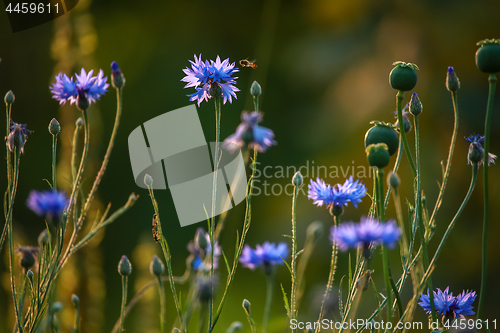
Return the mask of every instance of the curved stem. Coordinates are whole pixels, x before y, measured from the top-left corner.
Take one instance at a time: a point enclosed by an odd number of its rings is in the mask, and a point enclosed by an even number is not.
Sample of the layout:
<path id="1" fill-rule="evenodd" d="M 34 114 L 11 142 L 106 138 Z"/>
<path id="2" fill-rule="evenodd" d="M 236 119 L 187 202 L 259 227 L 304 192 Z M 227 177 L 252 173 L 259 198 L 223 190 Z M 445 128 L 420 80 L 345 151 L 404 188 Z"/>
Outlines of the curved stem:
<path id="1" fill-rule="evenodd" d="M 397 95 L 397 111 L 399 127 L 404 149 L 412 170 L 413 177 L 415 178 L 417 175 L 415 164 L 415 163 L 411 154 L 406 136 L 406 134 L 404 130 L 404 124 L 402 112 L 402 103 L 404 96 L 404 92 L 400 90 Z"/>
<path id="2" fill-rule="evenodd" d="M 485 123 L 484 142 L 484 169 L 483 173 L 484 203 L 483 233 L 482 238 L 482 264 L 481 287 L 479 295 L 477 318 L 481 318 L 485 298 L 487 278 L 487 246 L 489 223 L 489 189 L 488 178 L 490 142 L 489 143 L 490 135 L 490 127 L 492 115 L 492 111 L 494 102 L 494 95 L 496 87 L 497 78 L 495 74 L 489 74 L 489 90 L 486 115 Z"/>
<path id="3" fill-rule="evenodd" d="M 271 273 L 267 275 L 267 282 L 266 297 L 262 327 L 262 332 L 265 333 L 267 332 L 268 325 L 271 308 L 272 300 L 273 289 L 274 279 L 274 272 L 271 272 Z"/>
<path id="4" fill-rule="evenodd" d="M 6 167 L 7 174 L 7 181 L 8 179 L 6 193 L 4 197 L 4 205 L 10 204 L 11 196 L 11 185 L 12 179 L 11 181 L 12 174 L 11 167 L 12 169 L 11 162 L 11 157 L 9 148 L 7 146 L 6 150 L 6 154 L 7 168 Z M 5 137 L 7 138 L 9 134 L 10 130 L 11 110 L 13 104 L 6 104 L 6 133 Z M 0 253 L 3 247 L 3 244 L 7 234 L 8 224 L 6 220 L 0 239 Z M 5 208 L 5 218 L 8 212 Z"/>

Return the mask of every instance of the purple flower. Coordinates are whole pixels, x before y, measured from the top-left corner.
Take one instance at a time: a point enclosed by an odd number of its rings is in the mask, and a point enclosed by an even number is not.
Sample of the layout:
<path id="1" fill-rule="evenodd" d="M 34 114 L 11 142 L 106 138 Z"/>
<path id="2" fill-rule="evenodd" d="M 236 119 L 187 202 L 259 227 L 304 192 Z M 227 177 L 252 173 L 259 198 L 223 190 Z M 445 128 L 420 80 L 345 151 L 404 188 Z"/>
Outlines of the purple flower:
<path id="1" fill-rule="evenodd" d="M 348 202 L 351 202 L 356 209 L 357 205 L 366 194 L 366 186 L 358 180 L 354 182 L 352 176 L 344 182 L 344 184 L 337 184 L 333 187 L 319 178 L 314 182 L 311 178 L 308 193 L 308 197 L 313 200 L 313 204 L 320 206 L 326 205 L 326 207 L 330 209 L 335 206 L 341 207 L 342 206 L 347 206 Z"/>
<path id="2" fill-rule="evenodd" d="M 245 245 L 241 255 L 240 260 L 243 266 L 249 268 L 253 270 L 254 269 L 262 266 L 266 270 L 272 266 L 283 264 L 288 255 L 288 247 L 286 243 L 282 242 L 277 245 L 273 243 L 266 242 L 261 245 L 257 244 L 255 249 L 252 249 L 249 245 Z"/>
<path id="3" fill-rule="evenodd" d="M 37 191 L 31 191 L 26 203 L 29 208 L 39 216 L 43 216 L 54 221 L 58 221 L 66 206 L 68 205 L 69 201 L 64 192 L 59 192 L 51 190 L 41 192 Z"/>
<path id="4" fill-rule="evenodd" d="M 484 144 L 484 136 L 478 135 L 477 133 L 465 138 L 466 141 L 470 143 L 468 155 L 468 164 L 478 163 L 478 165 L 484 164 L 484 150 L 482 144 Z M 495 160 L 497 156 L 491 153 L 488 153 L 488 166 L 492 163 L 495 164 Z"/>
<path id="5" fill-rule="evenodd" d="M 56 82 L 52 83 L 51 92 L 53 94 L 53 98 L 59 100 L 60 105 L 64 105 L 68 101 L 73 105 L 77 100 L 77 98 L 84 98 L 88 101 L 89 105 L 97 100 L 99 100 L 101 95 L 107 92 L 108 85 L 106 76 L 105 78 L 102 70 L 99 71 L 98 76 L 92 76 L 94 70 L 91 70 L 87 73 L 82 67 L 80 74 L 81 75 L 75 74 L 76 80 L 75 82 L 73 77 L 69 78 L 66 74 L 60 73 L 56 76 Z"/>
<path id="6" fill-rule="evenodd" d="M 196 92 L 186 96 L 190 97 L 190 101 L 198 101 L 198 107 L 202 101 L 212 98 L 210 91 L 213 85 L 217 85 L 221 88 L 224 105 L 228 101 L 232 104 L 232 97 L 237 98 L 236 92 L 241 91 L 233 85 L 236 83 L 237 77 L 231 77 L 231 75 L 239 71 L 235 66 L 235 63 L 229 63 L 229 59 L 221 61 L 219 56 L 217 56 L 216 61 L 211 60 L 203 61 L 200 54 L 199 58 L 194 54 L 195 61 L 190 60 L 191 68 L 187 67 L 182 71 L 187 75 L 180 81 L 187 83 L 184 88 L 194 87 Z"/>
<path id="7" fill-rule="evenodd" d="M 260 152 L 265 152 L 270 146 L 278 144 L 274 139 L 274 132 L 267 128 L 257 125 L 258 123 L 262 121 L 262 113 L 256 111 L 251 112 L 243 112 L 241 116 L 242 123 L 237 127 L 236 132 L 225 139 L 223 145 L 224 148 L 232 152 L 236 151 L 239 148 L 246 146 L 251 149 L 254 149 Z"/>
<path id="8" fill-rule="evenodd" d="M 208 255 L 210 258 L 212 249 L 210 241 L 210 237 L 202 228 L 198 228 L 195 237 L 195 239 L 189 242 L 187 247 L 191 255 L 190 256 L 192 260 L 192 268 L 195 270 L 210 270 L 210 264 L 205 261 L 205 259 Z M 215 243 L 214 260 L 214 269 L 218 268 L 218 263 L 219 257 L 222 252 L 221 248 L 217 242 Z"/>
<path id="9" fill-rule="evenodd" d="M 343 223 L 336 227 L 332 227 L 330 238 L 333 242 L 339 246 L 340 250 L 345 251 L 351 248 L 367 248 L 371 243 L 375 246 L 383 244 L 391 248 L 393 248 L 399 239 L 402 231 L 400 229 L 393 220 L 391 220 L 384 224 L 380 223 L 378 220 L 370 218 L 362 218 L 359 224 L 351 222 Z"/>
<path id="10" fill-rule="evenodd" d="M 442 292 L 438 287 L 437 292 L 433 290 L 434 300 L 434 304 L 436 312 L 446 317 L 451 316 L 454 318 L 463 318 L 467 315 L 472 315 L 476 313 L 471 310 L 473 309 L 472 304 L 476 297 L 476 292 L 472 291 L 464 291 L 456 297 L 453 296 L 453 293 L 449 293 L 449 286 Z M 428 289 L 427 294 L 422 293 L 420 298 L 421 302 L 418 303 L 427 313 L 431 313 L 429 290 Z"/>
<path id="11" fill-rule="evenodd" d="M 6 139 L 6 144 L 11 152 L 14 152 L 14 150 L 17 146 L 18 151 L 22 154 L 24 153 L 24 146 L 27 140 L 29 134 L 34 133 L 27 129 L 25 124 L 20 124 L 16 123 L 11 120 L 11 124 L 10 129 L 11 131 Z"/>

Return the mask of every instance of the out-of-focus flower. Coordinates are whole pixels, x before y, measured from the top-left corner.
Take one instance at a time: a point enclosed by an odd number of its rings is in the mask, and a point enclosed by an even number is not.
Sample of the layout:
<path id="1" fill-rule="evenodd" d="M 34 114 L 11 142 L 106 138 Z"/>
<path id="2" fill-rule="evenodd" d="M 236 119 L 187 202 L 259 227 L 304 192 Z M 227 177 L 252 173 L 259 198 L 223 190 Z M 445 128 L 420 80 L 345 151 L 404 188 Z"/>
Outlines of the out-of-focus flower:
<path id="1" fill-rule="evenodd" d="M 484 142 L 484 136 L 478 135 L 477 133 L 465 138 L 466 141 L 470 143 L 468 155 L 468 164 L 478 163 L 480 165 L 484 164 L 484 150 L 482 145 Z M 491 153 L 488 153 L 488 166 L 492 163 L 495 164 L 495 160 L 497 156 Z"/>
<path id="2" fill-rule="evenodd" d="M 224 148 L 232 152 L 236 151 L 239 148 L 245 146 L 251 149 L 254 149 L 260 152 L 265 152 L 270 146 L 278 144 L 274 139 L 274 132 L 267 128 L 257 125 L 263 119 L 262 113 L 255 111 L 252 112 L 243 112 L 241 116 L 242 123 L 237 127 L 236 132 L 225 139 L 223 145 Z"/>
<path id="3" fill-rule="evenodd" d="M 29 208 L 39 216 L 43 216 L 55 222 L 57 222 L 69 202 L 69 200 L 64 192 L 60 192 L 51 190 L 41 192 L 37 191 L 31 191 L 26 203 Z"/>
<path id="4" fill-rule="evenodd" d="M 345 184 L 337 184 L 333 187 L 319 178 L 314 182 L 311 178 L 308 193 L 308 197 L 314 201 L 312 202 L 318 206 L 326 205 L 326 207 L 330 209 L 335 206 L 339 207 L 346 206 L 350 201 L 357 209 L 357 205 L 366 194 L 366 186 L 358 180 L 354 181 L 352 176 L 343 183 Z"/>
<path id="5" fill-rule="evenodd" d="M 331 228 L 331 240 L 339 246 L 340 250 L 345 251 L 351 248 L 360 248 L 367 249 L 371 243 L 375 246 L 383 244 L 391 248 L 393 248 L 400 237 L 401 233 L 400 229 L 393 220 L 391 220 L 384 224 L 380 223 L 377 219 L 367 218 L 362 218 L 360 223 L 352 223 L 354 222 L 343 223 L 338 226 Z"/>
<path id="6" fill-rule="evenodd" d="M 69 101 L 72 105 L 79 99 L 83 99 L 90 104 L 100 99 L 100 96 L 107 92 L 109 85 L 103 71 L 101 69 L 97 76 L 92 76 L 94 70 L 91 70 L 87 73 L 82 67 L 80 74 L 81 75 L 75 74 L 76 80 L 73 77 L 69 78 L 66 74 L 60 73 L 56 76 L 56 82 L 52 83 L 51 92 L 53 94 L 53 98 L 58 100 L 61 105 L 63 105 Z"/>
<path id="7" fill-rule="evenodd" d="M 446 317 L 459 318 L 464 318 L 464 316 L 472 315 L 474 314 L 472 304 L 476 297 L 476 292 L 465 290 L 460 294 L 455 297 L 449 291 L 449 287 L 442 291 L 437 287 L 437 291 L 433 291 L 434 299 L 434 304 L 436 312 Z M 422 293 L 420 298 L 421 302 L 417 303 L 428 313 L 431 313 L 429 290 L 428 289 L 427 294 Z"/>
<path id="8" fill-rule="evenodd" d="M 201 227 L 197 229 L 195 239 L 189 242 L 187 247 L 190 253 L 191 253 L 190 257 L 191 267 L 195 270 L 210 270 L 210 265 L 205 258 L 211 257 L 212 247 L 210 241 L 210 237 Z M 219 256 L 223 253 L 220 246 L 217 241 L 215 244 L 214 257 L 214 270 L 218 267 Z M 198 238 L 203 238 L 202 240 Z"/>
<path id="9" fill-rule="evenodd" d="M 409 107 L 409 103 L 407 103 L 402 110 L 403 121 L 403 125 L 405 133 L 407 133 L 411 131 L 412 127 L 411 120 L 410 122 L 408 107 Z M 397 132 L 399 129 L 399 122 L 397 119 L 394 125 L 396 127 Z M 394 114 L 396 119 L 398 118 L 397 111 L 394 111 L 393 114 Z"/>
<path id="10" fill-rule="evenodd" d="M 237 98 L 236 92 L 240 91 L 235 85 L 237 77 L 232 77 L 230 76 L 239 71 L 238 68 L 235 68 L 235 63 L 230 63 L 228 58 L 221 62 L 219 55 L 216 59 L 217 60 L 203 61 L 200 54 L 199 58 L 194 54 L 195 61 L 190 60 L 191 68 L 187 67 L 182 71 L 187 75 L 180 80 L 187 83 L 184 88 L 194 87 L 196 92 L 186 96 L 190 97 L 190 101 L 197 101 L 198 107 L 202 101 L 206 101 L 215 96 L 212 96 L 211 92 L 218 91 L 223 99 L 224 104 L 228 101 L 232 104 L 232 97 Z"/>
<path id="11" fill-rule="evenodd" d="M 283 264 L 288 255 L 289 250 L 286 243 L 282 242 L 277 245 L 274 243 L 266 242 L 261 245 L 257 244 L 255 249 L 252 249 L 249 245 L 245 245 L 241 255 L 240 260 L 243 266 L 249 268 L 253 270 L 254 269 L 261 266 L 267 271 L 271 267 L 279 264 Z"/>
<path id="12" fill-rule="evenodd" d="M 20 257 L 20 266 L 23 267 L 23 268 L 25 272 L 33 266 L 35 266 L 38 260 L 38 257 L 40 253 L 40 249 L 39 247 L 29 246 L 19 246 L 15 249 L 15 253 L 19 255 Z"/>
<path id="13" fill-rule="evenodd" d="M 22 155 L 24 152 L 24 146 L 27 140 L 29 134 L 34 133 L 27 129 L 25 124 L 20 124 L 16 123 L 11 120 L 10 132 L 6 140 L 6 144 L 11 152 L 14 152 L 15 147 Z"/>

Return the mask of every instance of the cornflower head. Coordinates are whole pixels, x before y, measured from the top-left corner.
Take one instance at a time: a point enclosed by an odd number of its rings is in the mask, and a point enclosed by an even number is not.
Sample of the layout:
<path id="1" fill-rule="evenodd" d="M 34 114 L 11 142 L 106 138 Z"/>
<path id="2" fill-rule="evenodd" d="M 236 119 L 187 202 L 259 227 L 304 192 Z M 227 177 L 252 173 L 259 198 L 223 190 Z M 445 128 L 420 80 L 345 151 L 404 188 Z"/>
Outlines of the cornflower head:
<path id="1" fill-rule="evenodd" d="M 93 70 L 91 70 L 87 73 L 82 67 L 80 74 L 81 75 L 75 74 L 76 80 L 73 77 L 69 78 L 66 74 L 60 73 L 55 77 L 56 81 L 50 88 L 53 98 L 58 100 L 61 105 L 64 105 L 68 101 L 72 104 L 77 103 L 77 107 L 83 110 L 89 107 L 91 103 L 95 103 L 97 99 L 100 100 L 100 96 L 106 93 L 109 85 L 102 69 L 99 72 L 97 76 L 93 76 Z"/>
<path id="2" fill-rule="evenodd" d="M 289 250 L 287 244 L 283 242 L 278 244 L 267 242 L 265 242 L 261 245 L 257 244 L 255 249 L 252 249 L 249 245 L 245 245 L 243 249 L 242 254 L 240 260 L 243 266 L 249 268 L 253 270 L 258 267 L 262 267 L 267 274 L 271 274 L 273 269 L 275 265 L 279 265 L 283 264 L 288 255 Z"/>
<path id="3" fill-rule="evenodd" d="M 257 111 L 252 112 L 242 112 L 241 119 L 242 123 L 237 127 L 236 132 L 225 139 L 223 145 L 224 148 L 232 152 L 236 151 L 237 149 L 245 146 L 251 149 L 254 149 L 260 152 L 265 152 L 270 146 L 278 144 L 274 139 L 274 132 L 267 128 L 258 125 L 258 123 L 262 121 L 263 117 L 262 113 Z"/>
<path id="4" fill-rule="evenodd" d="M 36 265 L 38 261 L 38 257 L 40 253 L 40 249 L 39 247 L 29 246 L 19 246 L 15 249 L 15 253 L 19 255 L 20 259 L 19 263 L 21 267 L 23 267 L 25 273 L 26 271 L 32 267 Z"/>
<path id="5" fill-rule="evenodd" d="M 6 144 L 11 152 L 14 152 L 15 147 L 22 155 L 24 152 L 24 146 L 28 138 L 28 134 L 32 134 L 34 132 L 27 129 L 25 124 L 20 124 L 16 123 L 11 120 L 10 132 L 6 140 Z"/>
<path id="6" fill-rule="evenodd" d="M 449 287 L 442 291 L 437 287 L 437 291 L 433 291 L 435 309 L 437 313 L 443 315 L 444 319 L 464 318 L 467 316 L 474 314 L 472 304 L 476 297 L 476 292 L 472 291 L 464 291 L 455 297 L 449 291 Z M 418 303 L 428 314 L 431 313 L 431 307 L 430 303 L 429 290 L 427 290 L 427 294 L 422 293 L 420 298 L 421 302 Z"/>
<path id="7" fill-rule="evenodd" d="M 384 245 L 393 248 L 400 237 L 401 233 L 400 229 L 393 220 L 389 220 L 386 224 L 380 223 L 377 219 L 369 218 L 362 218 L 360 223 L 347 222 L 331 228 L 330 240 L 339 247 L 341 251 L 345 251 L 351 248 L 361 248 L 367 251 L 371 243 L 373 246 Z M 369 253 L 364 253 L 365 257 L 367 257 Z"/>
<path id="8" fill-rule="evenodd" d="M 478 163 L 480 165 L 484 164 L 484 150 L 482 145 L 484 142 L 484 136 L 478 135 L 477 133 L 465 138 L 466 141 L 470 143 L 468 155 L 468 164 Z M 492 163 L 495 164 L 495 160 L 497 156 L 491 153 L 488 153 L 488 166 Z"/>
<path id="9" fill-rule="evenodd" d="M 239 71 L 234 62 L 230 63 L 228 58 L 221 62 L 219 55 L 215 60 L 203 61 L 200 54 L 199 58 L 194 54 L 194 61 L 188 60 L 191 64 L 191 68 L 187 67 L 182 71 L 187 75 L 180 80 L 187 83 L 184 88 L 189 88 L 194 87 L 196 92 L 186 96 L 190 97 L 190 101 L 197 101 L 199 107 L 202 101 L 206 101 L 213 97 L 223 97 L 223 105 L 228 101 L 232 104 L 232 97 L 237 98 L 236 92 L 240 91 L 235 85 L 237 77 L 230 76 Z"/>
<path id="10" fill-rule="evenodd" d="M 311 178 L 308 193 L 308 197 L 313 200 L 313 204 L 320 206 L 326 205 L 326 206 L 334 216 L 342 214 L 343 206 L 347 206 L 350 201 L 356 209 L 357 205 L 366 194 L 366 186 L 358 180 L 354 181 L 352 176 L 344 182 L 344 184 L 337 184 L 333 187 L 329 184 L 327 184 L 318 177 L 315 182 Z"/>
<path id="11" fill-rule="evenodd" d="M 65 209 L 69 202 L 69 200 L 64 192 L 58 191 L 49 190 L 41 192 L 33 190 L 31 191 L 26 203 L 29 208 L 38 215 L 46 218 L 57 224 L 61 215 Z"/>
<path id="12" fill-rule="evenodd" d="M 201 227 L 196 230 L 195 239 L 189 242 L 187 247 L 190 254 L 188 260 L 190 261 L 192 269 L 197 270 L 204 270 L 209 271 L 211 267 L 209 262 L 206 262 L 206 258 L 211 256 L 212 248 L 209 234 L 205 232 Z M 222 252 L 221 248 L 217 241 L 215 242 L 214 259 L 214 269 L 218 268 L 218 263 L 219 257 Z"/>

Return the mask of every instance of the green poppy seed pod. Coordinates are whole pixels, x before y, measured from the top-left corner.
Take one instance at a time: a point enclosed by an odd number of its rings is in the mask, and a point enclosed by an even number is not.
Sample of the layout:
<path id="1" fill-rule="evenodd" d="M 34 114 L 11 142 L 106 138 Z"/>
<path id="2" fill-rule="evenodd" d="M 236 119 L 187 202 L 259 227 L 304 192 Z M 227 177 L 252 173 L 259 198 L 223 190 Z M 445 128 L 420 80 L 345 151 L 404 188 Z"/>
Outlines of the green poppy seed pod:
<path id="1" fill-rule="evenodd" d="M 479 70 L 485 73 L 490 73 L 488 74 L 496 73 L 500 71 L 500 39 L 487 39 L 477 43 L 480 47 L 477 51 L 475 55 L 476 60 L 476 64 Z"/>
<path id="2" fill-rule="evenodd" d="M 83 120 L 80 116 L 76 121 L 76 123 L 75 123 L 77 127 L 82 127 L 83 125 Z"/>
<path id="3" fill-rule="evenodd" d="M 209 93 L 211 97 L 217 99 L 223 96 L 223 91 L 221 87 L 218 82 L 212 82 L 209 89 Z"/>
<path id="4" fill-rule="evenodd" d="M 53 135 L 57 135 L 60 133 L 61 129 L 59 122 L 58 123 L 57 119 L 53 118 L 50 122 L 48 127 L 49 133 Z"/>
<path id="5" fill-rule="evenodd" d="M 453 67 L 448 67 L 447 75 L 446 80 L 446 88 L 451 92 L 456 92 L 460 87 L 460 82 L 455 72 Z"/>
<path id="6" fill-rule="evenodd" d="M 415 64 L 402 62 L 399 61 L 392 64 L 395 66 L 390 73 L 389 80 L 391 87 L 396 90 L 404 91 L 408 91 L 412 90 L 415 86 L 417 82 L 417 75 L 416 71 L 419 68 Z"/>
<path id="7" fill-rule="evenodd" d="M 52 304 L 51 304 L 49 308 L 49 312 L 52 314 L 54 314 L 61 311 L 63 307 L 62 303 L 60 302 L 56 302 Z"/>
<path id="8" fill-rule="evenodd" d="M 131 264 L 126 255 L 123 255 L 118 265 L 118 271 L 120 275 L 125 276 L 129 276 L 132 272 L 132 268 Z"/>
<path id="9" fill-rule="evenodd" d="M 393 125 L 381 122 L 372 122 L 375 126 L 371 127 L 365 134 L 365 148 L 372 144 L 382 143 L 386 144 L 388 148 L 389 154 L 391 156 L 397 152 L 399 145 L 399 136 L 393 127 Z"/>
<path id="10" fill-rule="evenodd" d="M 251 313 L 251 303 L 246 299 L 244 299 L 242 305 L 246 312 L 249 314 Z"/>
<path id="11" fill-rule="evenodd" d="M 415 116 L 419 115 L 422 111 L 422 104 L 419 99 L 417 93 L 414 92 L 412 95 L 410 102 L 409 109 L 410 113 L 411 113 Z"/>
<path id="12" fill-rule="evenodd" d="M 400 186 L 400 178 L 397 174 L 392 171 L 389 171 L 387 178 L 387 183 L 388 187 L 396 189 Z"/>
<path id="13" fill-rule="evenodd" d="M 254 81 L 251 86 L 250 91 L 251 95 L 255 97 L 257 97 L 261 95 L 262 91 L 262 89 L 260 85 L 257 81 Z"/>
<path id="14" fill-rule="evenodd" d="M 49 240 L 49 237 L 47 229 L 45 229 L 39 234 L 38 239 L 38 243 L 40 247 L 41 247 L 48 244 Z"/>
<path id="15" fill-rule="evenodd" d="M 181 333 L 181 332 L 178 328 L 174 327 L 172 330 L 172 333 Z"/>
<path id="16" fill-rule="evenodd" d="M 303 182 L 303 177 L 300 172 L 301 171 L 297 171 L 294 175 L 292 179 L 292 183 L 295 187 L 299 187 L 302 186 Z"/>
<path id="17" fill-rule="evenodd" d="M 382 143 L 377 144 L 373 144 L 369 145 L 366 149 L 367 157 L 369 164 L 373 167 L 384 168 L 389 164 L 390 158 L 389 152 L 386 144 Z"/>
<path id="18" fill-rule="evenodd" d="M 313 239 L 313 241 L 315 241 L 319 239 L 323 233 L 324 229 L 324 228 L 322 223 L 318 221 L 313 221 L 307 228 L 307 237 L 309 237 Z"/>
<path id="19" fill-rule="evenodd" d="M 118 64 L 114 61 L 111 64 L 111 68 L 112 72 L 111 76 L 111 80 L 113 87 L 117 89 L 122 88 L 125 84 L 125 79 Z"/>
<path id="20" fill-rule="evenodd" d="M 4 100 L 6 104 L 13 104 L 15 100 L 15 96 L 13 92 L 11 91 L 13 90 L 9 90 L 6 94 Z"/>
<path id="21" fill-rule="evenodd" d="M 195 236 L 195 242 L 199 249 L 206 249 L 208 245 L 206 234 L 203 228 L 202 229 L 201 227 L 197 229 Z"/>
<path id="22" fill-rule="evenodd" d="M 243 324 L 241 323 L 242 322 L 236 321 L 232 323 L 226 331 L 226 333 L 231 333 L 235 332 L 240 331 L 243 329 Z"/>
<path id="23" fill-rule="evenodd" d="M 159 277 L 160 276 L 164 273 L 165 268 L 163 262 L 155 255 L 154 255 L 150 264 L 150 273 L 155 276 Z"/>
<path id="24" fill-rule="evenodd" d="M 144 177 L 144 182 L 147 187 L 152 187 L 153 183 L 153 178 L 148 174 L 147 173 Z"/>
<path id="25" fill-rule="evenodd" d="M 34 274 L 32 270 L 28 270 L 26 274 L 26 276 L 29 277 L 27 278 L 31 280 L 32 279 Z"/>
<path id="26" fill-rule="evenodd" d="M 79 305 L 79 297 L 77 295 L 73 294 L 72 293 L 71 300 L 75 307 L 76 309 Z"/>

